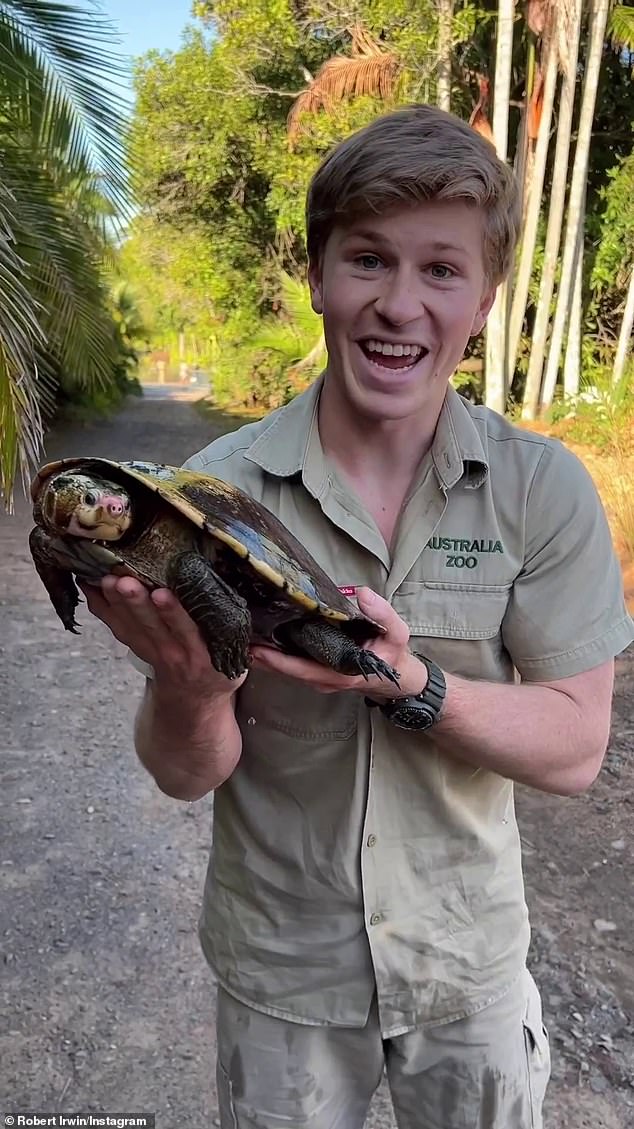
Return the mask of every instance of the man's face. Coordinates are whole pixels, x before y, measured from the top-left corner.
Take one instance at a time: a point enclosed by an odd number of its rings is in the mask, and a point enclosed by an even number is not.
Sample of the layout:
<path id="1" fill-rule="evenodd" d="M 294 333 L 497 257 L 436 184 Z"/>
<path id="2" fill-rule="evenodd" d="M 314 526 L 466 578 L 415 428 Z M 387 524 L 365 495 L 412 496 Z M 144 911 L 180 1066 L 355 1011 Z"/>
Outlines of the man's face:
<path id="1" fill-rule="evenodd" d="M 496 291 L 487 281 L 483 259 L 483 217 L 480 210 L 462 201 L 433 201 L 412 206 L 400 206 L 378 216 L 370 214 L 330 233 L 320 264 L 312 264 L 308 272 L 314 310 L 322 314 L 329 357 L 328 375 L 349 405 L 371 419 L 397 420 L 440 408 L 448 381 L 462 357 L 469 337 L 483 328 Z"/>

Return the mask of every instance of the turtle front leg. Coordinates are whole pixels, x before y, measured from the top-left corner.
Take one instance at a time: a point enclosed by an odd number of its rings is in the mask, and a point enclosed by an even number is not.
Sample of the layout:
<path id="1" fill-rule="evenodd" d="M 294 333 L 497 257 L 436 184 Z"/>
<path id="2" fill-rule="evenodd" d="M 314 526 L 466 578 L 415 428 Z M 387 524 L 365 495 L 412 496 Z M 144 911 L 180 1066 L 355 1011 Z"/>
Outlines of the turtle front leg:
<path id="1" fill-rule="evenodd" d="M 245 600 L 217 575 L 210 563 L 199 553 L 189 551 L 179 554 L 170 564 L 167 571 L 167 583 L 197 626 L 207 647 L 214 668 L 231 680 L 239 677 L 250 665 L 249 650 L 251 635 L 251 617 Z"/>
<path id="2" fill-rule="evenodd" d="M 285 633 L 302 652 L 342 674 L 351 675 L 361 674 L 367 679 L 373 674 L 386 679 L 399 686 L 400 675 L 388 664 L 372 652 L 360 646 L 343 631 L 323 618 L 319 617 L 285 625 Z"/>
<path id="3" fill-rule="evenodd" d="M 75 611 L 81 598 L 72 574 L 68 569 L 60 567 L 55 556 L 50 547 L 52 539 L 41 527 L 35 526 L 31 531 L 29 537 L 29 546 L 35 567 L 48 593 L 54 608 L 66 630 L 79 635 L 78 625 L 75 619 Z"/>

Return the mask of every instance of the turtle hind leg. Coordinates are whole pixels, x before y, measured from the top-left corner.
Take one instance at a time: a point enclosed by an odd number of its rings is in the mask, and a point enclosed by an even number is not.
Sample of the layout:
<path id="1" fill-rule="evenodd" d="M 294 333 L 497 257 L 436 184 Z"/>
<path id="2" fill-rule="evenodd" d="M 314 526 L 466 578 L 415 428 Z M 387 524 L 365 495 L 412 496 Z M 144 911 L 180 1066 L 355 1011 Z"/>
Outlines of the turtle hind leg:
<path id="1" fill-rule="evenodd" d="M 29 535 L 29 546 L 35 567 L 49 595 L 52 604 L 65 629 L 75 634 L 79 634 L 78 625 L 75 619 L 75 611 L 81 599 L 71 571 L 60 567 L 50 549 L 50 537 L 40 526 L 34 526 Z"/>
<path id="2" fill-rule="evenodd" d="M 362 674 L 367 680 L 371 674 L 386 679 L 398 686 L 400 675 L 388 664 L 372 652 L 360 646 L 341 629 L 326 619 L 320 617 L 291 623 L 285 626 L 284 634 L 291 639 L 292 644 L 305 654 L 343 674 L 350 675 Z"/>
<path id="3" fill-rule="evenodd" d="M 167 583 L 197 626 L 207 647 L 214 668 L 231 680 L 238 677 L 250 666 L 249 651 L 251 632 L 251 618 L 246 601 L 225 582 L 214 570 L 209 562 L 200 553 L 190 551 L 179 554 L 170 564 L 167 571 Z"/>

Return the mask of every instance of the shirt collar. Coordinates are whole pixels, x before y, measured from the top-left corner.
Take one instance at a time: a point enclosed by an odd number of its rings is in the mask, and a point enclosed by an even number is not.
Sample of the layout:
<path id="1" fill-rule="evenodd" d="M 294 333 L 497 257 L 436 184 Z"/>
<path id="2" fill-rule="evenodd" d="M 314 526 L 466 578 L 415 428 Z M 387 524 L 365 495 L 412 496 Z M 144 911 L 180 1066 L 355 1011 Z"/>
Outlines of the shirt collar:
<path id="1" fill-rule="evenodd" d="M 477 489 L 486 481 L 489 471 L 489 466 L 480 433 L 465 401 L 451 385 L 449 385 L 438 422 L 431 452 L 432 458 L 438 476 L 445 488 L 450 489 L 464 477 L 466 487 Z"/>
<path id="2" fill-rule="evenodd" d="M 318 435 L 317 410 L 323 379 L 323 373 L 311 386 L 278 412 L 245 453 L 245 457 L 272 475 L 285 478 L 304 473 L 316 486 L 315 494 L 320 492 L 319 486 L 327 479 L 327 465 Z M 478 489 L 488 477 L 489 467 L 480 434 L 465 402 L 453 387 L 449 384 L 439 419 L 431 451 L 431 457 L 438 477 L 446 489 L 450 489 L 464 477 L 466 487 Z"/>

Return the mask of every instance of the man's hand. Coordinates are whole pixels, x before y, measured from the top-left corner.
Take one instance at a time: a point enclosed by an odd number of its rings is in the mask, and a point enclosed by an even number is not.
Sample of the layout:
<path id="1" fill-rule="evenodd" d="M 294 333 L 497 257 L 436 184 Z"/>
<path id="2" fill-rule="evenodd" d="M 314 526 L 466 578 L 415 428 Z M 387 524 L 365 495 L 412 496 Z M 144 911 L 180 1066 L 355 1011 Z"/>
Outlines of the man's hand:
<path id="1" fill-rule="evenodd" d="M 188 695 L 208 699 L 232 694 L 246 678 L 246 672 L 238 679 L 230 681 L 214 669 L 198 628 L 171 591 L 163 587 L 150 592 L 135 578 L 110 576 L 103 579 L 100 587 L 80 583 L 90 612 L 107 625 L 117 640 L 129 648 L 138 658 L 152 666 L 157 683 L 182 688 Z"/>
<path id="2" fill-rule="evenodd" d="M 427 682 L 427 671 L 423 663 L 412 655 L 409 649 L 409 628 L 387 601 L 366 586 L 357 591 L 358 606 L 362 613 L 385 629 L 384 634 L 369 642 L 366 646 L 400 673 L 400 690 L 389 682 L 373 675 L 368 681 L 362 675 L 352 676 L 341 674 L 313 660 L 287 655 L 273 647 L 257 646 L 252 649 L 254 666 L 289 676 L 310 684 L 316 690 L 325 694 L 343 691 L 362 693 L 378 701 L 422 692 Z"/>

